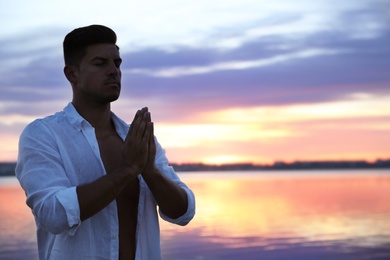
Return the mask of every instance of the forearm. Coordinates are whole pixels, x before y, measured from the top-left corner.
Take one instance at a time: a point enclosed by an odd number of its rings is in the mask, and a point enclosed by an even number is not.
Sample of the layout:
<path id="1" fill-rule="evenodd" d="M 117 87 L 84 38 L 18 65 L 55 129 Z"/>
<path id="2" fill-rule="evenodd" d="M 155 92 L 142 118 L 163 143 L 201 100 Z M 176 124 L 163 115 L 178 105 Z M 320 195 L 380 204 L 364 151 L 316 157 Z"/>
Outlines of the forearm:
<path id="1" fill-rule="evenodd" d="M 118 197 L 118 196 L 131 181 L 135 181 L 138 175 L 134 174 L 130 174 L 122 169 L 119 169 L 114 172 L 108 174 L 100 178 L 93 182 L 86 184 L 78 186 L 76 190 L 78 198 L 80 210 L 80 218 L 82 221 L 92 216 L 97 213 Z"/>
<path id="2" fill-rule="evenodd" d="M 144 173 L 142 175 L 144 179 L 152 193 L 160 209 L 164 214 L 170 218 L 174 219 L 178 218 L 186 213 L 188 206 L 188 201 L 187 194 L 184 189 L 168 178 L 157 169 L 155 169 L 154 172 Z"/>

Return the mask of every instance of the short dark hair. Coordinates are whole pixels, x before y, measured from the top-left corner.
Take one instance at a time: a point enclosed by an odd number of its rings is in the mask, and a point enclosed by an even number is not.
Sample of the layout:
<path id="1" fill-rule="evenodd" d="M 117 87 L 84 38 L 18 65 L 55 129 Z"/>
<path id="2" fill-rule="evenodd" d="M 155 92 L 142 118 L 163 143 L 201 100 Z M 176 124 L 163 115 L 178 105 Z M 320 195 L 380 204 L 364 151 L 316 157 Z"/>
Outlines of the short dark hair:
<path id="1" fill-rule="evenodd" d="M 89 25 L 91 26 L 82 27 L 75 29 L 66 35 L 63 44 L 63 50 L 65 65 L 75 66 L 79 66 L 83 57 L 86 53 L 86 48 L 92 45 L 103 43 L 116 44 L 117 37 L 114 31 L 106 26 L 100 25 Z"/>

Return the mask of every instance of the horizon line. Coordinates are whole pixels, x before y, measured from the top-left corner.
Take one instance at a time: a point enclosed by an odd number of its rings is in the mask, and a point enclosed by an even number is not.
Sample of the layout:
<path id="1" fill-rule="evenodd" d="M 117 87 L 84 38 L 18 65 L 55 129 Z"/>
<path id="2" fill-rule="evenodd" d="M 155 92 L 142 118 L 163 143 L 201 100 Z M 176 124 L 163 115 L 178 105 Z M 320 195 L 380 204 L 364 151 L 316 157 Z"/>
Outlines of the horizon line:
<path id="1" fill-rule="evenodd" d="M 263 166 L 281 164 L 305 163 L 324 163 L 329 162 L 327 163 L 348 162 L 363 162 L 371 164 L 383 161 L 390 161 L 390 157 L 386 158 L 378 158 L 373 160 L 363 159 L 341 159 L 319 160 L 299 160 L 299 159 L 292 161 L 275 160 L 274 162 L 270 163 L 259 163 L 247 161 L 239 162 L 214 163 L 196 162 L 169 162 L 170 165 L 200 165 L 217 166 L 242 165 Z M 16 161 L 0 161 L 0 164 L 15 164 L 18 162 Z"/>

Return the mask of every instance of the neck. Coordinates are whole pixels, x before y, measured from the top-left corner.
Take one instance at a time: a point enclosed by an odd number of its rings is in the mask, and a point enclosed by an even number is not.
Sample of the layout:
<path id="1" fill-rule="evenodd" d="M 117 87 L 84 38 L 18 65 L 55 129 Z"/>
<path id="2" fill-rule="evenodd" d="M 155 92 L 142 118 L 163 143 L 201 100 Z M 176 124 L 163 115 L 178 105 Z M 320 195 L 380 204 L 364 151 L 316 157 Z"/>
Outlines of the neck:
<path id="1" fill-rule="evenodd" d="M 101 129 L 105 129 L 109 126 L 111 125 L 111 112 L 110 103 L 105 104 L 101 104 L 81 102 L 76 102 L 78 101 L 74 99 L 73 98 L 72 103 L 80 115 L 91 124 L 94 128 L 98 130 Z"/>

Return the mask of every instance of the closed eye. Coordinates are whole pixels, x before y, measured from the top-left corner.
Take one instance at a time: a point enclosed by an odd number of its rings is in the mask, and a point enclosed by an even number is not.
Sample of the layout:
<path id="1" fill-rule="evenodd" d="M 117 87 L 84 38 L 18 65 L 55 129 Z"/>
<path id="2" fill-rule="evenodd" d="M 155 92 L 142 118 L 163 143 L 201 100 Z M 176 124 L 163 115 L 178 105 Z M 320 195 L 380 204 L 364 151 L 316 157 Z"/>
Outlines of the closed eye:
<path id="1" fill-rule="evenodd" d="M 119 68 L 120 68 L 120 67 L 122 63 L 122 59 L 116 59 L 114 62 L 116 67 Z"/>
<path id="2" fill-rule="evenodd" d="M 95 58 L 92 60 L 92 64 L 96 66 L 102 66 L 106 64 L 107 60 L 103 58 Z"/>
<path id="3" fill-rule="evenodd" d="M 92 60 L 92 64 L 96 66 L 103 66 L 107 65 L 109 61 L 107 61 L 109 60 L 104 58 L 98 57 L 97 57 Z M 122 63 L 122 59 L 115 59 L 114 62 L 115 66 L 119 69 Z"/>

